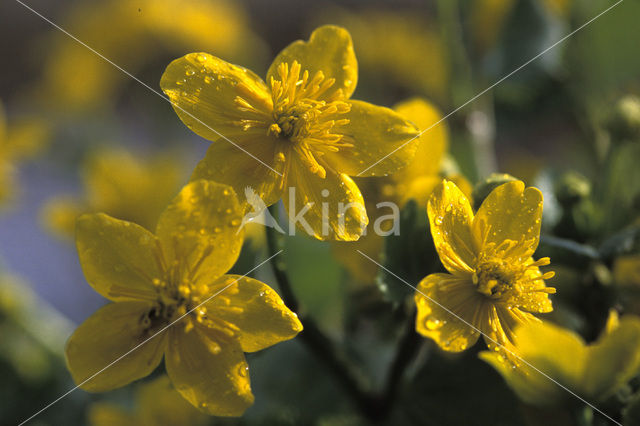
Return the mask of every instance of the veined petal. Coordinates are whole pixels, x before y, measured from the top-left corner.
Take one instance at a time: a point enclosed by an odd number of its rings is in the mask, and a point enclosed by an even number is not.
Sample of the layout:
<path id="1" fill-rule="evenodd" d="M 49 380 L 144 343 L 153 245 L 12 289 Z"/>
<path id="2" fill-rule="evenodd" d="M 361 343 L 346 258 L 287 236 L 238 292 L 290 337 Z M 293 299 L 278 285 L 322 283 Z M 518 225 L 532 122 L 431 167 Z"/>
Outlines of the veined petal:
<path id="1" fill-rule="evenodd" d="M 157 256 L 157 239 L 153 234 L 136 224 L 115 219 L 105 214 L 100 213 L 82 215 L 76 222 L 76 245 L 81 265 L 88 283 L 101 295 L 113 301 L 144 299 L 155 300 L 155 290 L 152 283 L 153 279 L 161 276 L 160 267 Z"/>
<path id="2" fill-rule="evenodd" d="M 165 346 L 165 334 L 163 333 L 152 338 L 146 330 L 149 325 L 143 323 L 142 318 L 152 307 L 150 303 L 134 301 L 126 301 L 109 304 L 101 308 L 76 329 L 67 342 L 65 354 L 68 368 L 75 382 L 79 384 L 83 383 L 81 387 L 87 391 L 100 392 L 116 389 L 148 375 L 156 368 L 162 359 Z M 103 369 L 106 369 L 85 383 L 83 382 Z"/>
<path id="3" fill-rule="evenodd" d="M 254 397 L 251 391 L 247 364 L 239 343 L 233 338 L 219 332 L 205 333 L 198 324 L 188 331 L 182 326 L 171 327 L 170 331 L 166 362 L 167 373 L 176 388 L 191 404 L 210 415 L 223 416 L 241 416 L 247 408 L 253 404 Z"/>
<path id="4" fill-rule="evenodd" d="M 443 264 L 448 271 L 455 275 L 472 273 L 476 262 L 476 252 L 471 228 L 473 213 L 470 203 L 463 193 L 451 182 L 444 180 L 436 187 L 428 202 L 427 207 L 431 231 L 436 249 Z"/>
<path id="5" fill-rule="evenodd" d="M 419 131 L 417 127 L 389 108 L 378 106 L 361 101 L 350 100 L 351 111 L 340 115 L 341 119 L 348 119 L 350 123 L 335 127 L 332 132 L 346 136 L 348 140 L 353 140 L 353 147 L 342 148 L 336 153 L 329 152 L 325 156 L 326 162 L 337 171 L 350 175 L 364 177 L 388 175 L 401 169 L 410 163 L 413 159 L 419 142 L 416 137 Z"/>
<path id="6" fill-rule="evenodd" d="M 326 79 L 335 79 L 334 83 L 318 100 L 324 100 L 331 99 L 336 96 L 338 91 L 343 91 L 338 97 L 344 99 L 349 98 L 355 89 L 357 83 L 358 73 L 357 63 L 350 34 L 345 29 L 331 25 L 327 25 L 317 28 L 311 35 L 309 41 L 298 40 L 292 43 L 279 53 L 269 68 L 267 75 L 267 83 L 272 79 L 279 79 L 277 68 L 282 63 L 292 64 L 295 60 L 301 64 L 302 70 L 308 71 L 311 79 L 318 72 L 322 72 Z"/>
<path id="7" fill-rule="evenodd" d="M 283 200 L 291 222 L 296 222 L 299 228 L 318 239 L 323 240 L 337 240 L 352 241 L 357 240 L 364 231 L 368 223 L 364 201 L 359 189 L 352 179 L 345 174 L 335 172 L 330 167 L 326 167 L 326 177 L 322 178 L 310 172 L 307 166 L 300 161 L 294 154 L 290 162 L 287 174 L 287 183 Z"/>
<path id="8" fill-rule="evenodd" d="M 266 134 L 267 122 L 272 110 L 271 95 L 262 79 L 248 69 L 228 63 L 212 55 L 204 53 L 192 53 L 170 62 L 161 79 L 160 86 L 170 99 L 177 114 L 186 126 L 203 138 L 213 141 L 219 139 L 222 135 L 233 140 L 237 136 L 246 133 L 247 123 L 252 128 L 259 127 L 261 132 Z"/>
<path id="9" fill-rule="evenodd" d="M 468 324 L 478 327 L 474 320 L 482 302 L 470 281 L 447 274 L 437 273 L 428 276 L 419 283 L 414 299 L 417 306 L 416 331 L 426 337 L 433 339 L 441 349 L 453 352 L 463 351 L 470 347 L 477 341 L 480 333 Z"/>
<path id="10" fill-rule="evenodd" d="M 409 165 L 394 175 L 394 179 L 411 181 L 418 178 L 428 176 L 434 176 L 439 173 L 443 157 L 448 147 L 448 131 L 445 123 L 441 122 L 443 116 L 433 105 L 420 98 L 414 98 L 398 104 L 392 107 L 398 114 L 415 124 L 423 132 L 418 139 L 416 153 Z"/>
<path id="11" fill-rule="evenodd" d="M 254 352 L 292 338 L 302 330 L 302 325 L 295 314 L 286 307 L 278 294 L 266 284 L 252 278 L 235 275 L 224 275 L 221 280 L 221 286 L 228 286 L 229 282 L 233 283 L 219 295 L 211 299 L 206 305 L 208 315 L 217 320 L 223 320 L 238 328 L 237 335 L 243 352 Z"/>
<path id="12" fill-rule="evenodd" d="M 219 277 L 231 268 L 239 255 L 243 242 L 243 234 L 241 230 L 241 209 L 235 193 L 231 187 L 211 181 L 199 180 L 187 184 L 162 214 L 158 222 L 156 233 L 161 243 L 168 266 L 175 260 L 188 265 L 187 276 L 182 276 L 190 283 L 197 283 L 200 279 L 211 280 Z"/>
<path id="13" fill-rule="evenodd" d="M 199 162 L 194 171 L 191 180 L 206 179 L 226 184 L 232 187 L 238 195 L 243 210 L 254 210 L 263 209 L 276 202 L 281 198 L 283 190 L 283 177 L 286 158 L 286 152 L 281 142 L 265 135 L 257 136 L 246 134 L 233 141 L 243 149 L 242 150 L 224 140 L 220 140 L 211 144 L 204 158 Z M 251 153 L 256 158 L 252 158 L 247 152 Z M 257 159 L 266 164 L 261 164 Z"/>
<path id="14" fill-rule="evenodd" d="M 542 193 L 537 189 L 532 187 L 526 188 L 522 181 L 513 181 L 496 187 L 483 202 L 473 221 L 473 232 L 476 243 L 480 251 L 495 256 L 515 258 L 526 258 L 531 256 L 537 247 L 539 239 L 543 202 Z M 502 253 L 495 253 L 500 250 L 499 246 L 504 248 Z"/>

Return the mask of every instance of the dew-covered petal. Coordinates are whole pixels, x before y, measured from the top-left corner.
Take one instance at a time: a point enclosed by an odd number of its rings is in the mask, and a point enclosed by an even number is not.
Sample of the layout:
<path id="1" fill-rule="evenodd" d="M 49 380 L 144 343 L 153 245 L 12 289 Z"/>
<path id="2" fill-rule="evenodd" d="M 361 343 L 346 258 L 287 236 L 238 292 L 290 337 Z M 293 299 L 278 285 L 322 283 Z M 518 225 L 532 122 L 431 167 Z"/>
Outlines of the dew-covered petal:
<path id="1" fill-rule="evenodd" d="M 207 314 L 216 320 L 222 320 L 230 324 L 236 330 L 236 335 L 244 352 L 254 352 L 295 337 L 302 329 L 302 325 L 295 314 L 286 307 L 278 294 L 266 284 L 252 278 L 235 275 L 226 275 L 219 280 L 218 286 L 224 288 L 223 292 L 213 298 L 206 304 Z"/>
<path id="2" fill-rule="evenodd" d="M 396 180 L 409 181 L 426 176 L 435 176 L 439 173 L 443 157 L 447 150 L 448 144 L 448 131 L 445 123 L 441 121 L 443 116 L 433 105 L 420 98 L 414 98 L 398 104 L 392 107 L 397 113 L 417 126 L 422 133 L 418 139 L 416 153 L 409 165 L 393 176 Z"/>
<path id="3" fill-rule="evenodd" d="M 295 154 L 291 159 L 287 176 L 287 183 L 283 197 L 284 205 L 289 215 L 290 223 L 297 224 L 299 230 L 321 240 L 336 240 L 353 241 L 358 239 L 368 224 L 368 219 L 362 195 L 359 189 L 352 179 L 345 174 L 337 173 L 330 168 L 326 166 L 326 177 L 322 178 L 310 172 L 308 168 Z"/>
<path id="4" fill-rule="evenodd" d="M 229 270 L 237 260 L 243 243 L 242 220 L 241 208 L 236 195 L 231 187 L 211 181 L 197 180 L 186 185 L 160 216 L 156 233 L 162 245 L 165 261 L 169 266 L 175 261 L 183 265 L 181 278 L 191 285 L 199 283 L 206 284 Z"/>
<path id="5" fill-rule="evenodd" d="M 254 397 L 251 391 L 247 364 L 240 343 L 233 338 L 220 332 L 205 332 L 199 324 L 187 330 L 184 323 L 171 328 L 166 356 L 167 373 L 178 392 L 194 406 L 211 415 L 222 416 L 241 416 L 247 408 L 253 404 Z"/>
<path id="6" fill-rule="evenodd" d="M 481 251 L 487 255 L 494 256 L 525 259 L 531 256 L 537 247 L 539 240 L 543 203 L 542 193 L 537 189 L 532 187 L 526 188 L 522 181 L 513 181 L 496 187 L 483 202 L 473 221 L 473 231 L 476 242 Z"/>
<path id="7" fill-rule="evenodd" d="M 443 264 L 448 271 L 455 275 L 472 273 L 476 262 L 476 253 L 471 228 L 473 213 L 470 203 L 466 197 L 455 184 L 449 181 L 444 180 L 435 189 L 429 200 L 427 207 L 431 231 L 436 249 Z"/>
<path id="8" fill-rule="evenodd" d="M 279 53 L 269 68 L 267 75 L 267 83 L 272 79 L 279 80 L 277 69 L 282 62 L 290 65 L 295 61 L 301 64 L 302 71 L 309 71 L 309 77 L 313 78 L 317 72 L 322 72 L 325 79 L 335 79 L 334 84 L 318 100 L 328 100 L 337 96 L 341 98 L 349 98 L 355 89 L 357 83 L 358 73 L 357 63 L 350 34 L 345 29 L 331 25 L 318 27 L 311 35 L 309 41 L 298 40 L 292 43 Z M 340 89 L 341 95 L 336 94 Z"/>
<path id="9" fill-rule="evenodd" d="M 245 135 L 234 141 L 244 150 L 241 150 L 224 140 L 220 140 L 211 144 L 204 158 L 199 162 L 194 171 L 191 180 L 205 179 L 229 185 L 234 189 L 244 210 L 253 211 L 264 208 L 276 202 L 282 197 L 283 187 L 283 178 L 287 155 L 282 143 L 265 135 L 257 136 Z"/>
<path id="10" fill-rule="evenodd" d="M 219 139 L 222 135 L 232 140 L 238 136 L 246 133 L 245 124 L 253 124 L 251 128 L 265 134 L 272 108 L 271 95 L 262 79 L 248 69 L 224 61 L 208 53 L 191 53 L 173 61 L 168 66 L 161 79 L 160 85 L 171 101 L 175 111 L 184 124 L 200 136 L 211 141 Z"/>
<path id="11" fill-rule="evenodd" d="M 155 299 L 155 292 L 152 281 L 162 275 L 158 261 L 157 238 L 150 232 L 136 224 L 116 219 L 102 213 L 82 215 L 76 222 L 76 243 L 79 259 L 87 281 L 101 295 L 113 301 L 144 299 Z"/>
<path id="12" fill-rule="evenodd" d="M 414 299 L 417 306 L 416 331 L 426 337 L 433 339 L 441 349 L 452 352 L 464 351 L 475 343 L 480 335 L 478 331 L 478 325 L 474 321 L 482 303 L 471 282 L 445 273 L 436 273 L 428 276 L 419 283 Z"/>
<path id="13" fill-rule="evenodd" d="M 148 325 L 143 323 L 142 318 L 152 307 L 149 302 L 127 301 L 109 304 L 101 308 L 79 326 L 67 342 L 65 354 L 68 368 L 75 382 L 89 392 L 103 392 L 121 387 L 150 374 L 159 364 L 163 356 L 165 345 L 165 334 L 161 333 L 150 339 L 152 335 L 145 329 Z M 87 379 L 99 372 L 96 376 L 84 383 Z"/>
<path id="14" fill-rule="evenodd" d="M 330 152 L 325 155 L 326 162 L 336 170 L 349 175 L 365 177 L 386 175 L 396 172 L 406 166 L 413 160 L 418 144 L 418 128 L 393 110 L 361 101 L 349 100 L 350 111 L 335 117 L 350 120 L 347 124 L 335 126 L 331 132 L 344 135 L 343 142 L 353 143 L 353 147 L 345 147 L 334 153 Z"/>

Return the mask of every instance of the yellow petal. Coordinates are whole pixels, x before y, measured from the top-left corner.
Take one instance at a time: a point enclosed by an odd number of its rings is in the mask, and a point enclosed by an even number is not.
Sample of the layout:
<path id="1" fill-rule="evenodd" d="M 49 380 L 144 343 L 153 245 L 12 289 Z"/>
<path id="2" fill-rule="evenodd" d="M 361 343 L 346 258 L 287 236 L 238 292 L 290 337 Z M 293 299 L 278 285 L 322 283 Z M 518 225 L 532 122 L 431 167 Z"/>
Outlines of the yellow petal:
<path id="1" fill-rule="evenodd" d="M 248 69 L 228 63 L 209 54 L 203 53 L 191 53 L 171 62 L 162 76 L 160 85 L 171 101 L 177 114 L 186 126 L 203 138 L 213 141 L 219 139 L 223 135 L 232 140 L 236 137 L 245 133 L 243 120 L 257 120 L 264 123 L 269 118 L 272 110 L 272 103 L 270 93 L 262 80 Z M 266 124 L 259 132 L 266 135 Z M 242 103 L 239 98 L 250 104 L 250 108 Z"/>
<path id="2" fill-rule="evenodd" d="M 204 158 L 199 162 L 192 175 L 191 180 L 206 179 L 226 184 L 232 187 L 238 195 L 241 204 L 245 205 L 247 209 L 263 208 L 259 206 L 253 207 L 250 201 L 254 200 L 254 194 L 258 195 L 267 207 L 282 198 L 285 156 L 280 142 L 266 136 L 251 137 L 250 135 L 245 135 L 233 141 L 244 149 L 242 150 L 224 140 L 220 140 L 211 144 Z M 247 154 L 247 151 L 264 163 L 264 164 Z"/>
<path id="3" fill-rule="evenodd" d="M 506 241 L 511 241 L 516 243 L 513 248 L 504 253 L 502 257 L 523 258 L 530 257 L 538 246 L 543 203 L 542 193 L 537 189 L 532 187 L 526 188 L 522 181 L 513 181 L 496 187 L 483 202 L 473 221 L 473 230 L 476 241 L 480 250 L 494 255 L 494 250 Z"/>
<path id="4" fill-rule="evenodd" d="M 247 408 L 253 404 L 254 398 L 251 392 L 247 365 L 240 344 L 234 339 L 220 332 L 204 332 L 198 324 L 186 333 L 184 326 L 172 327 L 170 331 L 166 362 L 167 372 L 177 390 L 194 406 L 211 415 L 224 416 L 241 416 Z"/>
<path id="5" fill-rule="evenodd" d="M 475 246 L 472 235 L 471 226 L 473 218 L 473 213 L 469 201 L 456 185 L 444 179 L 441 184 L 437 186 L 427 204 L 427 208 L 433 240 L 441 261 L 447 270 L 453 274 L 465 274 L 472 273 L 476 260 Z"/>
<path id="6" fill-rule="evenodd" d="M 578 389 L 587 360 L 586 346 L 580 337 L 568 330 L 559 327 L 548 322 L 531 322 L 520 327 L 516 330 L 515 345 L 521 357 L 534 367 L 570 389 Z M 540 372 L 530 371 L 531 376 L 539 376 Z M 550 383 L 549 379 L 544 379 Z"/>
<path id="7" fill-rule="evenodd" d="M 101 308 L 76 329 L 67 342 L 65 354 L 68 368 L 75 382 L 79 385 L 95 374 L 99 373 L 81 386 L 85 391 L 102 392 L 118 388 L 150 374 L 158 365 L 162 359 L 165 346 L 165 335 L 162 333 L 147 341 L 150 336 L 141 320 L 142 316 L 151 309 L 152 305 L 146 302 L 128 301 L 109 304 Z M 123 355 L 132 352 L 120 359 Z"/>
<path id="8" fill-rule="evenodd" d="M 318 28 L 313 31 L 308 42 L 299 40 L 292 43 L 279 53 L 269 68 L 267 75 L 267 82 L 271 82 L 271 78 L 279 79 L 277 71 L 279 65 L 284 62 L 290 64 L 296 61 L 301 64 L 301 69 L 309 72 L 311 78 L 318 72 L 322 72 L 326 79 L 335 79 L 335 83 L 329 88 L 319 100 L 329 99 L 337 95 L 338 90 L 342 91 L 340 98 L 349 98 L 355 89 L 357 83 L 358 73 L 357 63 L 350 34 L 345 29 L 335 26 L 327 25 Z"/>
<path id="9" fill-rule="evenodd" d="M 208 424 L 209 417 L 195 408 L 174 389 L 168 376 L 163 375 L 158 378 L 141 386 L 136 393 L 136 405 L 139 420 L 139 424 L 146 426 L 170 426 L 177 425 L 202 426 Z M 110 423 L 113 425 L 118 423 Z"/>
<path id="10" fill-rule="evenodd" d="M 188 266 L 192 276 L 186 277 L 193 284 L 201 278 L 210 281 L 220 276 L 229 270 L 238 258 L 243 242 L 243 234 L 240 229 L 241 221 L 241 210 L 235 193 L 229 186 L 210 181 L 200 180 L 187 184 L 161 215 L 156 232 L 168 264 L 176 260 Z"/>
<path id="11" fill-rule="evenodd" d="M 417 177 L 397 184 L 396 187 L 399 193 L 401 205 L 403 205 L 411 199 L 415 199 L 418 204 L 422 206 L 426 205 L 435 188 L 442 182 L 442 178 L 437 175 L 431 175 L 427 176 Z M 396 174 L 391 177 L 396 177 Z"/>
<path id="12" fill-rule="evenodd" d="M 252 278 L 235 275 L 225 275 L 221 280 L 220 285 L 226 287 L 231 283 L 235 283 L 227 288 L 218 296 L 213 298 L 206 304 L 207 312 L 211 317 L 225 321 L 238 328 L 237 335 L 244 352 L 254 352 L 295 337 L 302 329 L 302 325 L 295 314 L 286 307 L 278 294 L 266 284 Z"/>
<path id="13" fill-rule="evenodd" d="M 412 180 L 420 177 L 437 175 L 440 170 L 442 160 L 448 146 L 448 133 L 445 122 L 441 122 L 442 116 L 440 112 L 431 104 L 420 98 L 414 98 L 396 105 L 392 108 L 399 114 L 416 125 L 422 133 L 418 140 L 416 153 L 414 158 L 407 167 L 393 177 L 399 180 Z"/>
<path id="14" fill-rule="evenodd" d="M 353 141 L 353 147 L 342 148 L 336 153 L 327 153 L 324 157 L 327 163 L 337 171 L 350 175 L 363 177 L 388 175 L 401 169 L 412 161 L 417 148 L 418 142 L 417 136 L 419 131 L 416 127 L 391 109 L 355 100 L 347 101 L 351 106 L 351 110 L 339 117 L 348 119 L 350 123 L 340 126 L 336 126 L 333 131 L 338 134 L 343 134 Z"/>
<path id="15" fill-rule="evenodd" d="M 155 300 L 156 295 L 152 282 L 154 278 L 161 278 L 157 255 L 157 238 L 148 231 L 136 224 L 115 219 L 102 213 L 82 215 L 77 221 L 76 230 L 76 243 L 79 259 L 87 281 L 101 295 L 113 301 L 139 299 Z"/>
<path id="16" fill-rule="evenodd" d="M 583 378 L 583 388 L 585 394 L 599 400 L 604 400 L 637 374 L 640 366 L 640 321 L 637 317 L 628 316 L 621 318 L 619 326 L 609 333 L 605 334 L 597 343 L 588 347 L 588 359 Z"/>
<path id="17" fill-rule="evenodd" d="M 357 240 L 364 231 L 368 223 L 364 201 L 359 189 L 352 179 L 347 175 L 335 172 L 330 168 L 326 166 L 326 175 L 324 179 L 315 174 L 310 173 L 309 169 L 294 155 L 291 159 L 287 176 L 287 183 L 283 201 L 291 222 L 296 222 L 299 229 L 320 240 L 337 240 L 352 241 Z"/>
<path id="18" fill-rule="evenodd" d="M 478 302 L 478 295 L 471 282 L 448 274 L 438 273 L 429 275 L 419 283 L 414 299 L 417 306 L 416 331 L 426 337 L 433 339 L 441 349 L 453 352 L 464 351 L 475 343 L 480 335 L 478 331 L 467 324 L 477 325 L 473 323 Z"/>

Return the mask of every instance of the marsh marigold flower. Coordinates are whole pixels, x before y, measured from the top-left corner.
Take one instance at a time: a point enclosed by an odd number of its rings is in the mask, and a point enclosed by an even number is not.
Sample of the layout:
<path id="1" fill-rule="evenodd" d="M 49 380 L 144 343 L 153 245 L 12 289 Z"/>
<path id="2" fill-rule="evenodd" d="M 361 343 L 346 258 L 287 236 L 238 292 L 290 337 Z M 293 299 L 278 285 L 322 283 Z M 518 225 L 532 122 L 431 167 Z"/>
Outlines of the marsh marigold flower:
<path id="1" fill-rule="evenodd" d="M 434 105 L 422 98 L 412 98 L 397 104 L 392 108 L 398 113 L 417 125 L 421 129 L 429 129 L 419 136 L 415 156 L 402 170 L 389 176 L 378 178 L 357 178 L 356 182 L 362 191 L 370 218 L 370 224 L 366 234 L 354 242 L 333 242 L 333 247 L 337 260 L 345 266 L 354 279 L 368 285 L 374 280 L 378 272 L 378 266 L 360 254 L 358 250 L 375 259 L 379 259 L 383 248 L 384 238 L 373 231 L 370 225 L 376 223 L 382 214 L 389 214 L 389 210 L 377 207 L 380 202 L 392 202 L 402 208 L 411 198 L 421 205 L 425 205 L 434 188 L 443 180 L 443 166 L 449 143 L 448 130 L 446 124 L 442 122 L 442 114 Z M 471 192 L 471 184 L 461 174 L 446 174 L 447 178 L 455 182 L 468 197 Z"/>
<path id="2" fill-rule="evenodd" d="M 526 324 L 517 328 L 514 337 L 514 347 L 513 352 L 518 356 L 502 351 L 481 352 L 480 357 L 494 367 L 522 400 L 530 404 L 541 406 L 559 405 L 565 402 L 567 397 L 572 398 L 567 392 L 540 372 L 544 373 L 567 388 L 590 401 L 602 401 L 612 395 L 638 373 L 640 366 L 640 318 L 628 315 L 618 319 L 617 314 L 612 311 L 605 330 L 597 341 L 587 345 L 582 338 L 571 331 L 545 321 Z"/>
<path id="3" fill-rule="evenodd" d="M 179 117 L 189 128 L 204 138 L 215 141 L 195 170 L 192 179 L 209 179 L 228 184 L 241 194 L 246 186 L 253 188 L 266 204 L 270 205 L 282 198 L 290 215 L 296 215 L 312 203 L 304 217 L 311 227 L 310 233 L 320 239 L 357 240 L 368 221 L 361 192 L 349 175 L 378 176 L 393 173 L 407 164 L 415 153 L 416 143 L 406 143 L 418 134 L 418 129 L 392 110 L 349 98 L 355 89 L 357 81 L 357 64 L 350 35 L 346 30 L 333 26 L 323 26 L 313 32 L 308 42 L 296 41 L 280 52 L 268 70 L 266 83 L 254 73 L 242 67 L 228 63 L 207 53 L 193 53 L 171 62 L 161 79 L 161 86 L 172 102 Z M 340 213 L 340 204 L 351 207 Z M 221 139 L 222 134 L 237 145 Z"/>
<path id="4" fill-rule="evenodd" d="M 542 273 L 538 267 L 549 264 L 549 257 L 534 261 L 531 257 L 538 246 L 542 211 L 542 194 L 535 188 L 525 188 L 523 181 L 515 181 L 499 186 L 490 193 L 475 215 L 468 200 L 455 184 L 445 180 L 434 190 L 427 207 L 432 236 L 441 261 L 449 273 L 430 274 L 419 283 L 415 299 L 418 311 L 415 327 L 419 333 L 434 340 L 442 349 L 455 352 L 465 350 L 476 342 L 481 332 L 490 348 L 508 344 L 513 341 L 513 330 L 517 325 L 537 320 L 531 313 L 550 312 L 553 308 L 547 294 L 556 292 L 554 288 L 546 287 L 544 280 L 553 277 L 553 272 Z"/>
<path id="5" fill-rule="evenodd" d="M 69 339 L 66 349 L 67 365 L 75 381 L 88 391 L 109 391 L 148 375 L 158 366 L 164 356 L 167 373 L 179 393 L 196 407 L 211 415 L 240 416 L 254 400 L 250 387 L 247 364 L 243 352 L 253 352 L 293 337 L 303 328 L 295 314 L 288 310 L 278 295 L 264 283 L 248 277 L 224 274 L 236 261 L 244 239 L 237 233 L 241 215 L 237 198 L 230 187 L 201 179 L 187 185 L 160 216 L 155 235 L 140 226 L 101 214 L 83 215 L 78 219 L 76 237 L 79 258 L 88 282 L 99 293 L 113 302 L 100 309 L 82 324 Z M 132 352 L 112 365 L 102 374 L 86 380 L 133 348 Z"/>

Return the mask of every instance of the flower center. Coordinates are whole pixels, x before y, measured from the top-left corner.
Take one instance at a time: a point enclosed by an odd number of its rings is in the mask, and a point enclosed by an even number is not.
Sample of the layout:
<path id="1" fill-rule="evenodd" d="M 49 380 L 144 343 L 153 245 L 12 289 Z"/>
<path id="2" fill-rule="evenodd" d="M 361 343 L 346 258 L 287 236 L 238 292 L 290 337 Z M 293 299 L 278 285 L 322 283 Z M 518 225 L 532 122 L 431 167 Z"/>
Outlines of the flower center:
<path id="1" fill-rule="evenodd" d="M 277 68 L 279 79 L 272 77 L 270 81 L 273 101 L 273 122 L 269 127 L 267 133 L 291 141 L 303 162 L 312 172 L 326 178 L 326 171 L 320 160 L 323 155 L 329 152 L 337 152 L 341 149 L 353 146 L 353 140 L 349 137 L 335 131 L 337 127 L 349 124 L 349 119 L 339 117 L 350 111 L 350 104 L 342 100 L 344 95 L 340 89 L 329 98 L 319 100 L 336 81 L 332 79 L 326 79 L 323 73 L 319 70 L 311 79 L 309 73 L 306 69 L 301 75 L 301 65 L 295 60 L 290 67 L 288 63 L 281 63 Z"/>
<path id="2" fill-rule="evenodd" d="M 473 282 L 477 287 L 477 291 L 482 294 L 493 299 L 499 299 L 503 297 L 511 291 L 516 289 L 516 284 L 522 274 L 522 269 L 509 264 L 505 260 L 499 259 L 489 259 L 478 264 L 472 277 Z"/>

